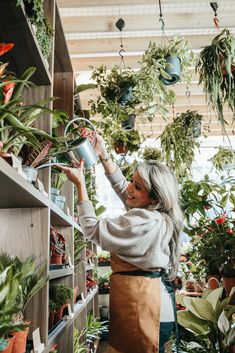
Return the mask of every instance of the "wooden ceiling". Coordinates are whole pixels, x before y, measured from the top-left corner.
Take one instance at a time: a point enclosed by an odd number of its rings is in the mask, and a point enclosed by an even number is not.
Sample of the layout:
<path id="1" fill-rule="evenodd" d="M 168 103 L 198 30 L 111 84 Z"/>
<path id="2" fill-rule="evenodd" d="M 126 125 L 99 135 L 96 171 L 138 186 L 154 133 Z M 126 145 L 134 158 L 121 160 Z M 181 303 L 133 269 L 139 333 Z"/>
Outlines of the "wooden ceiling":
<path id="1" fill-rule="evenodd" d="M 144 51 L 148 46 L 149 41 L 161 42 L 163 37 L 159 13 L 159 0 L 110 0 L 57 0 L 70 55 L 77 83 L 88 83 L 92 69 L 89 66 L 97 67 L 103 64 L 110 68 L 121 63 L 119 53 L 122 35 L 123 47 L 125 51 L 124 60 L 127 67 L 138 68 L 138 64 Z M 167 37 L 178 34 L 188 41 L 190 48 L 198 54 L 203 46 L 210 44 L 213 37 L 219 33 L 214 24 L 214 12 L 209 1 L 201 0 L 161 0 L 161 6 L 164 23 L 164 32 Z M 217 118 L 205 101 L 205 96 L 195 74 L 192 82 L 188 87 L 183 81 L 171 87 L 177 93 L 177 101 L 173 110 L 169 109 L 169 118 L 173 117 L 176 113 L 185 111 L 189 109 L 198 111 L 204 115 L 204 125 L 210 124 L 210 135 L 221 135 L 221 129 Z M 217 2 L 218 7 L 217 13 L 220 29 L 227 27 L 235 35 L 235 0 L 222 0 Z M 137 127 L 148 136 L 155 137 L 161 133 L 166 123 L 160 116 L 156 116 L 152 122 L 137 120 Z M 82 105 L 84 109 L 88 107 L 88 100 L 97 96 L 97 90 L 83 92 L 80 96 Z M 232 123 L 232 114 L 225 111 L 225 119 L 229 122 L 228 131 L 230 135 L 234 134 L 235 127 Z M 120 32 L 115 24 L 120 17 L 125 21 L 125 28 Z"/>

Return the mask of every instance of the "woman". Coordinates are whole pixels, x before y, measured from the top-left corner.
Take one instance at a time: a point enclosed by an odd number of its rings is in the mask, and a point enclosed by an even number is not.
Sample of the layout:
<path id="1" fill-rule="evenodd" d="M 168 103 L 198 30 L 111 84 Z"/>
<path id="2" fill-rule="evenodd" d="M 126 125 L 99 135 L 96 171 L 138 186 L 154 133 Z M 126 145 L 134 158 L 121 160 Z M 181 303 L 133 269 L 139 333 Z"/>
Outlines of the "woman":
<path id="1" fill-rule="evenodd" d="M 112 271 L 110 289 L 110 316 L 109 337 L 110 353 L 141 353 L 164 352 L 164 344 L 168 339 L 174 328 L 175 317 L 172 297 L 174 293 L 169 286 L 169 281 L 166 281 L 166 270 L 170 275 L 172 280 L 177 272 L 179 247 L 179 235 L 182 228 L 182 214 L 178 202 L 178 188 L 176 180 L 172 172 L 165 166 L 154 160 L 141 163 L 137 168 L 130 183 L 128 183 L 118 167 L 112 162 L 107 153 L 102 137 L 98 135 L 95 149 L 105 170 L 106 175 L 115 191 L 124 203 L 127 211 L 119 217 L 98 219 L 87 194 L 83 172 L 84 161 L 75 164 L 76 168 L 60 167 L 77 187 L 79 200 L 78 207 L 79 220 L 85 237 L 96 243 L 104 250 L 111 252 L 111 263 Z"/>

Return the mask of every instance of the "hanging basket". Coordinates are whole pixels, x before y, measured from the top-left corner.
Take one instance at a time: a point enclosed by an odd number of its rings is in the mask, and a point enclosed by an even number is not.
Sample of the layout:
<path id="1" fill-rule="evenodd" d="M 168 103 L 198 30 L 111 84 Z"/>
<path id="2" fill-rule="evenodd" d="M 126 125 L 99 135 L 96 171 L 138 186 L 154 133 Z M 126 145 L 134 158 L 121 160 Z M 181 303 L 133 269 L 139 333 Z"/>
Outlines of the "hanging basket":
<path id="1" fill-rule="evenodd" d="M 130 114 L 126 120 L 122 122 L 122 128 L 125 130 L 130 131 L 134 129 L 135 125 L 135 123 L 136 115 L 132 114 Z"/>
<path id="2" fill-rule="evenodd" d="M 171 79 L 168 79 L 160 75 L 160 80 L 166 85 L 172 85 L 178 82 L 180 78 L 181 69 L 180 60 L 177 56 L 168 56 L 164 59 L 166 60 L 166 65 L 165 70 L 171 77 Z"/>

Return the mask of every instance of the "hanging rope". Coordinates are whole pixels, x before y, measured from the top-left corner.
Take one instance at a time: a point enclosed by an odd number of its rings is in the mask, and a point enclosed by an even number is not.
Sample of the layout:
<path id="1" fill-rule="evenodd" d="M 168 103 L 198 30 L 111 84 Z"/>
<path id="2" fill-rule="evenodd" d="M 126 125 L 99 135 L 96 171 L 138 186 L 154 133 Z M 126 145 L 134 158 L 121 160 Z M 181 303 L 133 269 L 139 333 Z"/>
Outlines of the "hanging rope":
<path id="1" fill-rule="evenodd" d="M 213 19 L 215 26 L 216 29 L 219 30 L 219 20 L 217 16 L 218 4 L 217 2 L 210 2 L 210 6 L 211 6 L 214 12 L 214 19 Z"/>
<path id="2" fill-rule="evenodd" d="M 119 29 L 120 33 L 120 46 L 119 55 L 121 60 L 120 63 L 119 67 L 120 69 L 122 65 L 125 70 L 126 68 L 126 67 L 123 54 L 125 53 L 125 51 L 123 47 L 123 44 L 122 31 L 125 26 L 125 21 L 121 18 L 120 17 L 116 23 L 116 27 Z"/>

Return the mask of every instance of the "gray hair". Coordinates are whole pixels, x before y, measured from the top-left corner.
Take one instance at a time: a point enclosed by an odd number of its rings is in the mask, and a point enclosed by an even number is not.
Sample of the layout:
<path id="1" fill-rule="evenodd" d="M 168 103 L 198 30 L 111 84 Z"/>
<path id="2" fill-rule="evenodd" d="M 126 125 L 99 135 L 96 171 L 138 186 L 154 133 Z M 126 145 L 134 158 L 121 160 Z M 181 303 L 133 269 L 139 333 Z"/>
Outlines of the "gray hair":
<path id="1" fill-rule="evenodd" d="M 136 169 L 143 180 L 146 188 L 149 192 L 151 197 L 155 199 L 158 203 L 148 206 L 152 209 L 155 209 L 162 214 L 165 219 L 168 230 L 172 236 L 169 242 L 170 254 L 170 268 L 169 270 L 170 278 L 174 278 L 177 273 L 179 261 L 180 233 L 183 227 L 183 216 L 179 201 L 179 189 L 177 180 L 173 172 L 166 166 L 155 160 L 149 160 L 140 163 Z"/>

